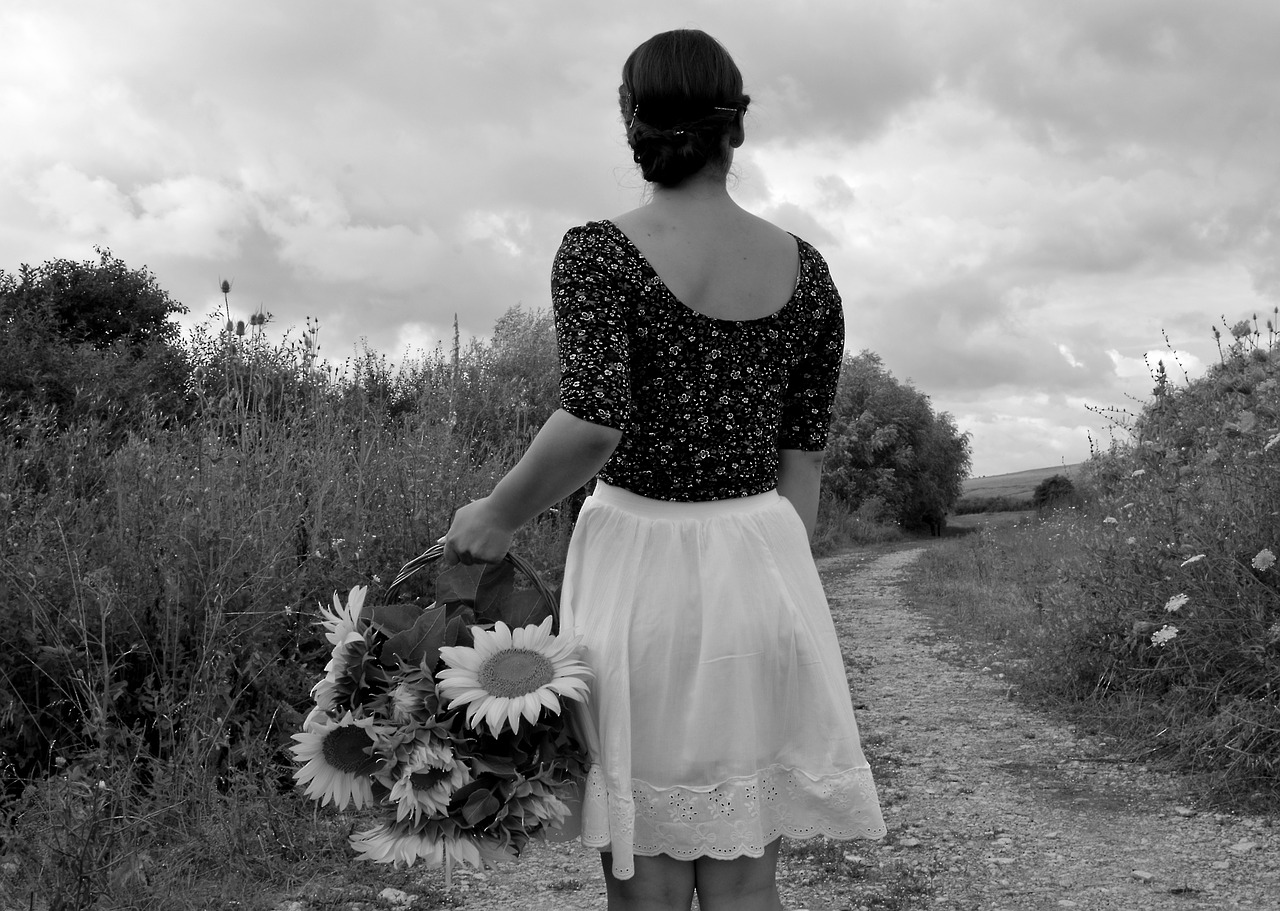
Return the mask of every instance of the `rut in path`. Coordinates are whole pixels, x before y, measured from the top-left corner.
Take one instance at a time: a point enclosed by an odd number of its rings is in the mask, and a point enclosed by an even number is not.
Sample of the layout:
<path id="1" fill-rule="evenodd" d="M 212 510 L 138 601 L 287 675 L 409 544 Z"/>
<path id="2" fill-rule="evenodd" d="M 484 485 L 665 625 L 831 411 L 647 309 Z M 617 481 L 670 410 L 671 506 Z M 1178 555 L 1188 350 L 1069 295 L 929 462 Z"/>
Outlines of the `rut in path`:
<path id="1" fill-rule="evenodd" d="M 924 907 L 990 911 L 1040 911 L 1044 909 L 1280 909 L 1280 842 L 1269 820 L 1203 812 L 1182 805 L 1179 780 L 1109 752 L 1104 739 L 1079 735 L 1053 714 L 1022 703 L 999 669 L 975 664 L 954 641 L 935 635 L 926 620 L 912 610 L 895 583 L 923 551 L 917 547 L 870 558 L 855 553 L 826 559 L 819 563 L 843 647 L 868 758 L 879 776 L 890 832 L 885 845 L 865 853 L 881 861 L 893 856 L 929 876 L 933 890 Z"/>

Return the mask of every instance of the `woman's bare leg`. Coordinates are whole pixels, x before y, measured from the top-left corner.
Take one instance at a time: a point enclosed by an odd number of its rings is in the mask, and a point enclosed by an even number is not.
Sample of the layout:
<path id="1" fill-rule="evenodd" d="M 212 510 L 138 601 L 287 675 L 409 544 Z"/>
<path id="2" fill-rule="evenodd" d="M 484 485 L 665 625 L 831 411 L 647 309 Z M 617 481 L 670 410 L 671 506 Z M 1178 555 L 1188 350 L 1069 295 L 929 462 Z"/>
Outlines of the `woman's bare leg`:
<path id="1" fill-rule="evenodd" d="M 710 858 L 701 858 L 693 862 L 695 885 L 701 911 L 783 911 L 776 883 L 776 869 L 780 844 L 779 838 L 768 845 L 763 856 L 758 858 L 742 857 L 732 860 L 717 860 Z"/>
<path id="2" fill-rule="evenodd" d="M 649 857 L 635 856 L 634 861 L 635 873 L 632 878 L 621 880 L 612 875 L 612 854 L 606 852 L 601 854 L 607 890 L 608 911 L 687 911 L 691 908 L 694 889 L 694 863 L 675 859 L 664 855 Z"/>

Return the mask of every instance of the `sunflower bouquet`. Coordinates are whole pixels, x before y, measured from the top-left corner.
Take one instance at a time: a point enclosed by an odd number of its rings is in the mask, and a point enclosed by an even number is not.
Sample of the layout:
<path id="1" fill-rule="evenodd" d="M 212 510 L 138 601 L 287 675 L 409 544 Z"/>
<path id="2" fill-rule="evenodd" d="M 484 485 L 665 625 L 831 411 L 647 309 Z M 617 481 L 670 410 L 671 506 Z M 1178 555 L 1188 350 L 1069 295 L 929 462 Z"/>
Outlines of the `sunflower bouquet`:
<path id="1" fill-rule="evenodd" d="M 366 606 L 367 588 L 353 587 L 344 605 L 335 593 L 333 609 L 322 608 L 322 624 L 333 651 L 323 677 L 311 690 L 315 703 L 291 749 L 300 764 L 294 778 L 312 800 L 341 809 L 383 808 L 383 821 L 351 836 L 350 843 L 360 858 L 404 867 L 421 860 L 434 866 L 457 860 L 476 867 L 517 857 L 528 841 L 560 826 L 585 772 L 585 754 L 560 700 L 584 700 L 591 672 L 579 659 L 578 639 L 555 634 L 555 596 L 521 558 L 511 554 L 503 564 L 450 567 L 436 579 L 436 602 L 424 608 L 414 602 Z M 438 545 L 404 566 L 388 593 L 443 553 Z M 515 567 L 534 581 L 536 591 L 515 588 Z"/>

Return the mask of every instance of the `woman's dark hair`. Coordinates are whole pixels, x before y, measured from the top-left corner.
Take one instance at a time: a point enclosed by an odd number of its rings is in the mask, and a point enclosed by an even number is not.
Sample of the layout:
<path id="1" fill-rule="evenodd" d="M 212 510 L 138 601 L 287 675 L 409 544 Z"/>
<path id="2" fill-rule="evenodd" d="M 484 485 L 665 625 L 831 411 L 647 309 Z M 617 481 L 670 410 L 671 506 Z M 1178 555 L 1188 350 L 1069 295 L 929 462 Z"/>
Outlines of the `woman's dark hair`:
<path id="1" fill-rule="evenodd" d="M 729 54 L 714 38 L 699 30 L 676 30 L 657 34 L 634 50 L 624 64 L 619 97 L 628 140 L 645 180 L 672 187 L 710 163 L 727 166 L 726 138 L 737 117 L 746 110 L 750 100 L 743 90 L 741 73 Z"/>

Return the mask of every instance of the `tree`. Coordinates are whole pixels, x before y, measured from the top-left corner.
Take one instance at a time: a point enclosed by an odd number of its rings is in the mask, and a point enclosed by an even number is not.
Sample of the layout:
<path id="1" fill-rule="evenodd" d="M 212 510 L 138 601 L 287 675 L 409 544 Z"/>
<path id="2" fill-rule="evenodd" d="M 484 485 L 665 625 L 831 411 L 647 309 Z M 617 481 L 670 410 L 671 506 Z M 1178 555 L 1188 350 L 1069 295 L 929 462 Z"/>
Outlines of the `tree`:
<path id="1" fill-rule="evenodd" d="M 187 366 L 176 325 L 170 318 L 187 310 L 160 288 L 154 275 L 145 269 L 131 269 L 108 250 L 97 247 L 98 261 L 51 260 L 36 268 L 23 264 L 16 273 L 0 272 L 0 413 L 24 413 L 51 408 L 64 424 L 85 415 L 109 416 L 113 424 L 158 411 L 170 415 L 181 413 L 186 401 Z"/>
<path id="2" fill-rule="evenodd" d="M 64 259 L 51 260 L 34 269 L 24 263 L 16 277 L 0 271 L 0 312 L 6 315 L 24 313 L 43 316 L 51 330 L 62 340 L 71 344 L 88 344 L 99 349 L 111 348 L 121 341 L 137 351 L 156 341 L 172 344 L 178 339 L 178 326 L 170 320 L 174 315 L 187 312 L 187 308 L 174 300 L 159 286 L 154 275 L 145 268 L 131 269 L 107 249 L 95 246 L 99 261 L 76 262 Z"/>
<path id="3" fill-rule="evenodd" d="M 1061 474 L 1055 474 L 1040 481 L 1034 489 L 1032 495 L 1032 504 L 1037 510 L 1044 511 L 1076 502 L 1076 494 L 1075 485 L 1069 477 Z"/>
<path id="4" fill-rule="evenodd" d="M 831 494 L 855 507 L 874 499 L 906 527 L 928 527 L 939 532 L 945 516 L 959 498 L 970 467 L 969 435 L 958 431 L 950 414 L 934 414 L 929 398 L 911 386 L 897 381 L 874 353 L 863 351 L 858 356 L 846 356 L 836 396 L 823 485 Z"/>

